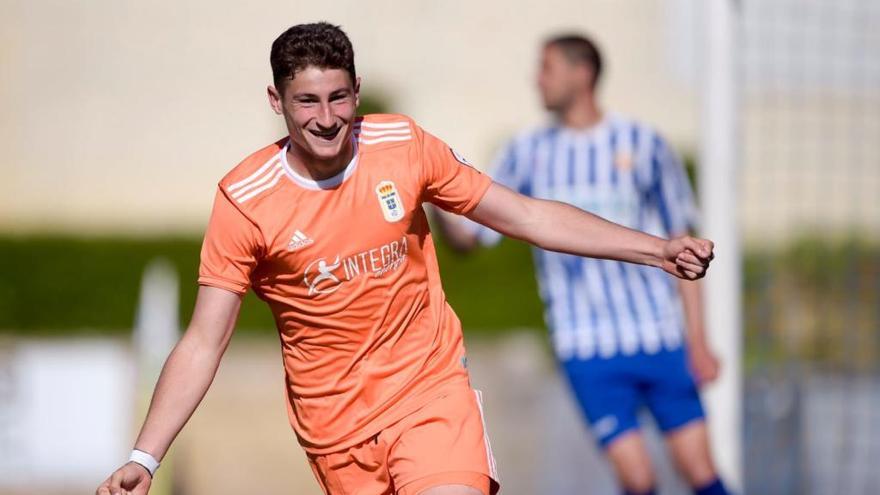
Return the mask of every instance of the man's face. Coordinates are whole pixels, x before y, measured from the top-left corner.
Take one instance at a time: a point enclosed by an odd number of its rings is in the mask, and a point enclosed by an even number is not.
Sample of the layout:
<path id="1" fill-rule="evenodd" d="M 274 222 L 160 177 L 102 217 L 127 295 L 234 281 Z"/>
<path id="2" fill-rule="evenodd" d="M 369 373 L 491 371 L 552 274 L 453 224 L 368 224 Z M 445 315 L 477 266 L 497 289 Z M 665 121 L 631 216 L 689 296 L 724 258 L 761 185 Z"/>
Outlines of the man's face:
<path id="1" fill-rule="evenodd" d="M 301 150 L 321 161 L 333 160 L 342 153 L 351 137 L 353 123 L 359 101 L 359 81 L 352 81 L 348 72 L 341 69 L 324 69 L 310 66 L 305 69 L 298 71 L 292 79 L 285 80 L 283 88 L 269 87 L 270 103 L 276 113 L 284 117 L 293 144 Z"/>
<path id="2" fill-rule="evenodd" d="M 571 63 L 559 48 L 549 44 L 543 48 L 537 82 L 545 108 L 554 112 L 559 112 L 564 110 L 573 103 L 578 92 L 590 90 L 589 69 L 585 66 Z"/>

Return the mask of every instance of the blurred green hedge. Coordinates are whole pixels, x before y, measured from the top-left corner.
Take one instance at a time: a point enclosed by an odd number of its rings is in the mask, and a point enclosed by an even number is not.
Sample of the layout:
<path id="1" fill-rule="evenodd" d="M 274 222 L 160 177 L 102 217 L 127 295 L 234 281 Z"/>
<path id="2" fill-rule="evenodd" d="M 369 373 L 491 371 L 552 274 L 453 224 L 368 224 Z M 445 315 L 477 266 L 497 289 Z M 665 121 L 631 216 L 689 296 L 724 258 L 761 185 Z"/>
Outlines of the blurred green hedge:
<path id="1" fill-rule="evenodd" d="M 839 369 L 875 370 L 880 366 L 880 245 L 854 235 L 836 239 L 827 239 L 817 236 L 805 236 L 781 248 L 752 250 L 744 258 L 744 279 L 743 302 L 747 368 L 784 360 L 799 360 L 823 363 Z"/>
<path id="2" fill-rule="evenodd" d="M 189 320 L 195 299 L 200 240 L 195 238 L 133 239 L 108 237 L 87 239 L 56 236 L 36 237 L 0 237 L 0 261 L 0 333 L 26 335 L 116 334 L 130 331 L 134 321 L 140 281 L 144 268 L 150 261 L 159 257 L 167 259 L 177 269 L 181 282 L 180 320 L 182 327 Z M 496 249 L 479 251 L 468 257 L 456 255 L 437 242 L 443 282 L 450 302 L 467 328 L 477 332 L 493 332 L 515 327 L 541 328 L 543 324 L 528 246 L 514 241 L 506 241 Z M 238 326 L 245 333 L 274 333 L 274 322 L 265 304 L 249 293 L 245 300 Z"/>
<path id="3" fill-rule="evenodd" d="M 787 359 L 803 359 L 848 368 L 872 369 L 880 363 L 880 245 L 853 238 L 835 241 L 806 237 L 779 249 L 749 250 L 744 257 L 744 330 L 748 368 Z M 134 320 L 140 280 L 145 266 L 153 259 L 163 257 L 176 267 L 181 279 L 180 326 L 188 322 L 194 302 L 200 242 L 193 238 L 148 239 L 45 237 L 0 237 L 0 334 L 34 335 L 122 334 L 130 331 Z M 513 328 L 543 329 L 542 310 L 537 293 L 529 247 L 507 239 L 497 248 L 480 250 L 469 256 L 456 255 L 441 242 L 436 242 L 444 286 L 449 299 L 470 334 L 493 334 Z M 239 333 L 274 336 L 273 320 L 266 306 L 251 294 L 247 295 L 239 323 Z"/>

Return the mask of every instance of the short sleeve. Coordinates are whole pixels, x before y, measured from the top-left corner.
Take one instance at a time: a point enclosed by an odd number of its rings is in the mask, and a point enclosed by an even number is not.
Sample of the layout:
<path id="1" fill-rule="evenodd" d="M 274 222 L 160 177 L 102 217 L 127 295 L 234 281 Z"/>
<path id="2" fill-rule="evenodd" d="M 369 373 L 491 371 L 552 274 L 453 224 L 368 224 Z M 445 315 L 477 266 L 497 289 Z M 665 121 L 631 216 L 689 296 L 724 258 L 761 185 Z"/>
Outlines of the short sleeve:
<path id="1" fill-rule="evenodd" d="M 656 201 L 660 216 L 667 235 L 672 236 L 685 234 L 695 229 L 698 225 L 699 220 L 693 192 L 685 169 L 680 159 L 662 138 L 655 136 L 652 157 L 653 185 L 652 196 Z"/>
<path id="2" fill-rule="evenodd" d="M 245 293 L 250 285 L 250 277 L 257 264 L 262 252 L 262 237 L 258 229 L 230 200 L 222 190 L 218 189 L 202 247 L 198 284 L 221 288 L 241 294 Z"/>
<path id="3" fill-rule="evenodd" d="M 423 185 L 423 200 L 434 204 L 445 210 L 459 214 L 465 214 L 471 211 L 480 201 L 492 182 L 491 178 L 477 170 L 441 140 L 426 132 L 422 131 L 422 159 L 421 170 Z"/>

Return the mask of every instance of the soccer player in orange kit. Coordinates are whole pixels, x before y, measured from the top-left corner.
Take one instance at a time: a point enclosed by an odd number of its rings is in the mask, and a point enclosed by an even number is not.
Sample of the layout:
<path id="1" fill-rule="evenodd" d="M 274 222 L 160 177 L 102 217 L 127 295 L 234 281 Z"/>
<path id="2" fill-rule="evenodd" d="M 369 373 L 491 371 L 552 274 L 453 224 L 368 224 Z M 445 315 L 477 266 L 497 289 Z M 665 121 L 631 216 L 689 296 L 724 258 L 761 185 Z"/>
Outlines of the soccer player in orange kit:
<path id="1" fill-rule="evenodd" d="M 497 493 L 499 485 L 483 421 L 480 395 L 470 387 L 460 324 L 442 290 L 435 251 L 422 203 L 428 202 L 545 249 L 656 266 L 681 278 L 695 279 L 703 276 L 713 255 L 712 242 L 687 237 L 665 240 L 622 227 L 563 203 L 528 198 L 492 182 L 443 143 L 403 115 L 372 115 L 356 118 L 360 81 L 355 74 L 352 44 L 340 28 L 326 23 L 295 25 L 273 42 L 270 58 L 275 82 L 267 90 L 272 109 L 284 118 L 290 135 L 250 155 L 220 181 L 202 250 L 198 294 L 192 321 L 166 362 L 130 459 L 97 488 L 97 495 L 146 494 L 160 460 L 209 387 L 233 331 L 243 294 L 250 288 L 272 309 L 281 339 L 290 422 L 325 494 L 486 495 Z"/>

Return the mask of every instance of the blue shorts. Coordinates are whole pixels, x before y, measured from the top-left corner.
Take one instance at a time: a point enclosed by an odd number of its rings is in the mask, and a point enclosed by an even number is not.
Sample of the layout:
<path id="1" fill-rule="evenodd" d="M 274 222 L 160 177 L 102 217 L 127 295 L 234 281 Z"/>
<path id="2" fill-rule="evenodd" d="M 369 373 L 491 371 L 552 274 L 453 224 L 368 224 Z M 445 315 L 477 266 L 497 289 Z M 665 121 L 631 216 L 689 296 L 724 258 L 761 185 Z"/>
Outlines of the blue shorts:
<path id="1" fill-rule="evenodd" d="M 661 351 L 655 354 L 639 354 L 609 358 L 575 359 L 561 363 L 577 399 L 601 446 L 605 449 L 616 438 L 626 431 L 638 428 L 637 413 L 642 406 L 647 406 L 661 430 L 666 433 L 695 420 L 705 418 L 696 384 L 689 370 L 684 348 L 673 351 Z"/>

